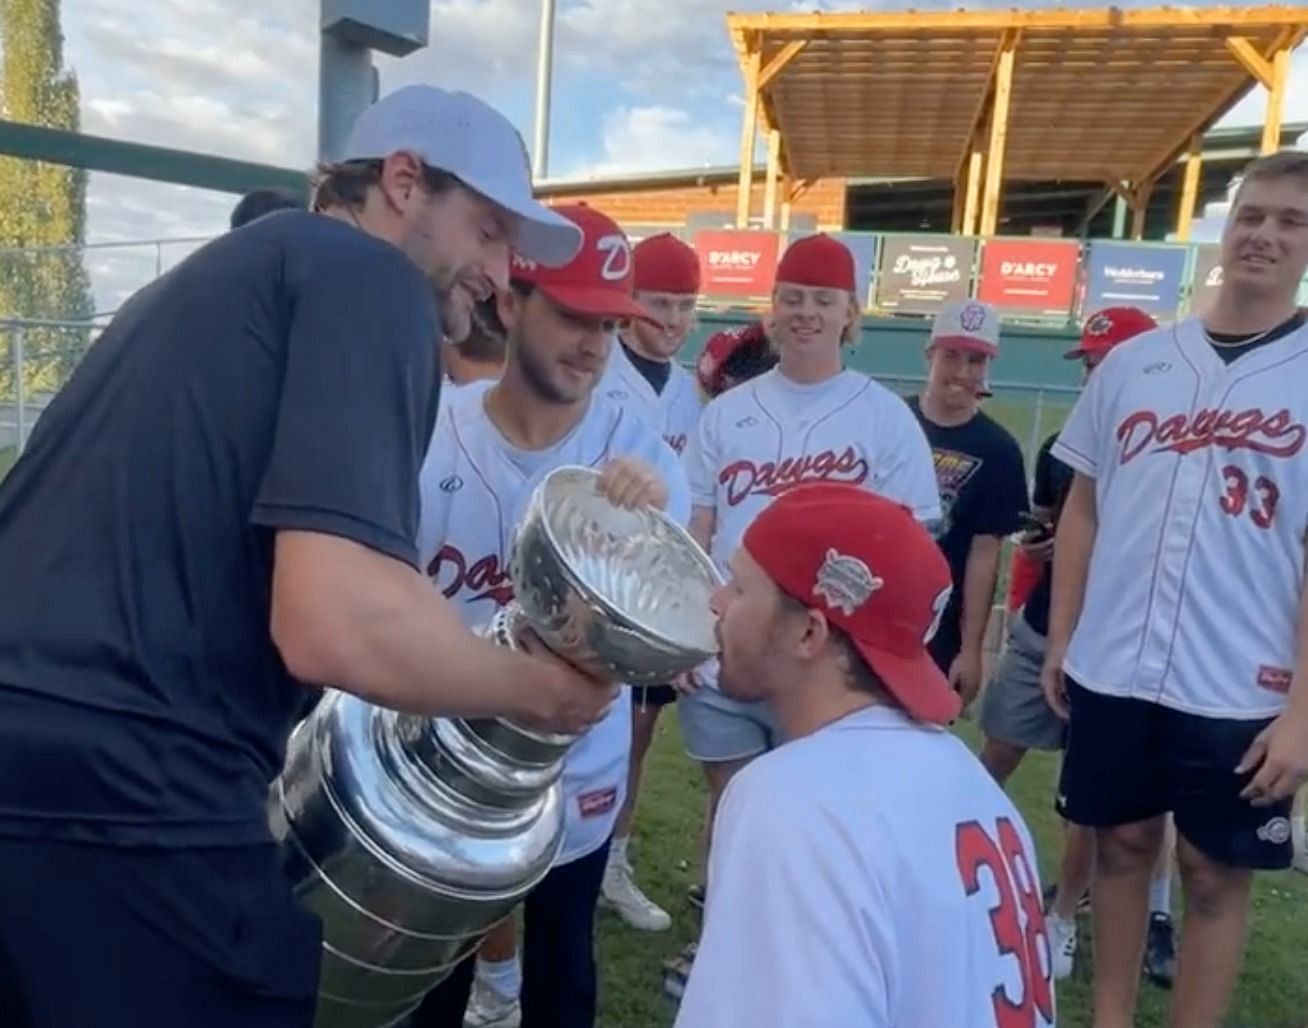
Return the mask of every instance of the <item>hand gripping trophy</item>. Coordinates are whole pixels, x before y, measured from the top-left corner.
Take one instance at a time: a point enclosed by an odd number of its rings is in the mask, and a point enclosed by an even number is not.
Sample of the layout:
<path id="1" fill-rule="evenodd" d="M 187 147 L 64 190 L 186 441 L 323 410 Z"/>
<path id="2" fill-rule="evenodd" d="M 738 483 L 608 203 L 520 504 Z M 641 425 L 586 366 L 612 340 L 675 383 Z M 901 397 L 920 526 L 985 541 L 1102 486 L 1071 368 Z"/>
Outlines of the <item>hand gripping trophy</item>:
<path id="1" fill-rule="evenodd" d="M 563 841 L 563 814 L 559 781 L 563 758 L 575 737 L 530 731 L 503 719 L 422 718 L 379 708 L 346 693 L 332 692 L 293 733 L 284 770 L 271 791 L 268 816 L 298 898 L 323 920 L 324 949 L 316 1028 L 385 1028 L 401 1021 L 549 871 Z M 501 645 L 514 647 L 528 627 L 555 653 L 604 680 L 633 684 L 661 683 L 712 658 L 716 651 L 709 597 L 722 581 L 714 565 L 688 533 L 661 511 L 619 509 L 601 495 L 592 469 L 565 466 L 549 474 L 535 491 L 515 534 L 509 569 L 516 599 L 499 612 L 487 631 Z"/>

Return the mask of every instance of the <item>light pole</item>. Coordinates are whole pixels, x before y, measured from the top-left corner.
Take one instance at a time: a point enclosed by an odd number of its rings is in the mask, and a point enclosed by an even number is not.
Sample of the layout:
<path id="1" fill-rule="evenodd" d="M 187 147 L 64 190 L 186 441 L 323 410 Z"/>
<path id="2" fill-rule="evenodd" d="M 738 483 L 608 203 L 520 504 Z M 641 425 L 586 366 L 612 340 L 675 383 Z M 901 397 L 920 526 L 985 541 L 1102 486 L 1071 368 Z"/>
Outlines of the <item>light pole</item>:
<path id="1" fill-rule="evenodd" d="M 337 158 L 359 113 L 377 98 L 379 86 L 377 70 L 372 63 L 372 50 L 400 57 L 426 46 L 429 38 L 430 12 L 427 0 L 391 0 L 384 4 L 369 0 L 321 0 L 318 135 L 318 160 L 329 161 Z"/>
<path id="2" fill-rule="evenodd" d="M 552 74 L 554 24 L 555 20 L 555 0 L 541 0 L 541 15 L 539 31 L 533 157 L 533 178 L 542 179 L 547 173 Z"/>

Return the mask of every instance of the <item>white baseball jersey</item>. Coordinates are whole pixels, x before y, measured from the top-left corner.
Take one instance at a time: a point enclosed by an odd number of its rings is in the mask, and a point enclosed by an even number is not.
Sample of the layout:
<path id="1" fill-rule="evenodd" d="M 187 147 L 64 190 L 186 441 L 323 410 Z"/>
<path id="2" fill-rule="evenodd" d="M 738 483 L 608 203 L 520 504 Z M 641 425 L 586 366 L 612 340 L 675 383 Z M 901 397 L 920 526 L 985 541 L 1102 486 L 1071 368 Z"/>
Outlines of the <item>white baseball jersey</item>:
<path id="1" fill-rule="evenodd" d="M 684 525 L 689 517 L 688 487 L 678 458 L 653 431 L 638 420 L 594 397 L 584 418 L 568 435 L 547 450 L 523 451 L 508 442 L 484 412 L 484 397 L 494 382 L 476 382 L 451 390 L 441 406 L 420 481 L 422 508 L 419 532 L 419 555 L 435 586 L 452 600 L 468 627 L 480 629 L 513 597 L 508 565 L 512 534 L 536 485 L 553 469 L 566 464 L 599 467 L 620 455 L 643 460 L 663 473 L 669 492 L 668 513 Z M 559 863 L 571 862 L 597 849 L 609 836 L 625 798 L 631 735 L 630 700 L 624 691 L 605 718 L 574 744 L 565 759 L 562 780 L 565 805 L 565 840 Z"/>
<path id="2" fill-rule="evenodd" d="M 597 389 L 598 394 L 614 405 L 632 409 L 648 424 L 655 428 L 678 454 L 683 453 L 699 419 L 703 405 L 692 376 L 676 361 L 671 361 L 669 378 L 662 391 L 657 393 L 629 358 L 623 346 L 615 339 L 605 373 Z"/>
<path id="3" fill-rule="evenodd" d="M 1075 470 L 1096 480 L 1097 531 L 1083 607 L 1065 658 L 1065 671 L 1084 687 L 1100 693 L 1145 699 L 1188 713 L 1236 719 L 1272 718 L 1284 709 L 1296 656 L 1297 617 L 1304 584 L 1305 532 L 1308 521 L 1308 327 L 1262 346 L 1227 365 L 1213 350 L 1197 317 L 1147 333 L 1111 352 L 1087 384 L 1052 452 Z"/>
<path id="4" fill-rule="evenodd" d="M 963 743 L 946 730 L 924 726 L 889 708 L 872 706 L 758 757 L 730 781 L 715 822 L 704 927 L 675 1028 L 755 1028 L 766 1025 L 812 1028 L 970 1028 L 1008 1024 L 1044 1028 L 1055 1024 L 1055 996 L 1035 848 L 1021 815 Z"/>
<path id="5" fill-rule="evenodd" d="M 862 373 L 847 370 L 828 380 L 812 385 L 793 382 L 775 368 L 714 398 L 704 410 L 684 457 L 694 506 L 712 508 L 716 518 L 709 553 L 724 575 L 729 575 L 728 562 L 752 520 L 784 491 L 807 482 L 825 480 L 855 483 L 907 505 L 921 522 L 938 521 L 941 509 L 933 456 L 923 430 L 905 400 Z M 698 671 L 702 685 L 717 688 L 717 661 L 713 659 Z"/>

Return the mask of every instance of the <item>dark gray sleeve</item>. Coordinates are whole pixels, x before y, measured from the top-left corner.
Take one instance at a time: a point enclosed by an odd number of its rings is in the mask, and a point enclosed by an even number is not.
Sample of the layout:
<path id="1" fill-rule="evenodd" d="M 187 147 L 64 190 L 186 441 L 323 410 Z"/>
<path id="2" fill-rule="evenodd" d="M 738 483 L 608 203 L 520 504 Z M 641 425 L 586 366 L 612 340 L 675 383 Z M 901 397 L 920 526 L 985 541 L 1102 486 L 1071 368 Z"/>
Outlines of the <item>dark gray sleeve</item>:
<path id="1" fill-rule="evenodd" d="M 419 507 L 418 476 L 430 439 L 440 389 L 436 360 L 439 329 L 433 294 L 422 274 L 397 251 L 384 250 L 371 243 L 363 247 L 348 245 L 320 258 L 296 285 L 294 275 L 287 275 L 293 295 L 275 437 L 252 515 L 254 522 L 277 529 L 307 530 L 345 537 L 415 566 Z"/>

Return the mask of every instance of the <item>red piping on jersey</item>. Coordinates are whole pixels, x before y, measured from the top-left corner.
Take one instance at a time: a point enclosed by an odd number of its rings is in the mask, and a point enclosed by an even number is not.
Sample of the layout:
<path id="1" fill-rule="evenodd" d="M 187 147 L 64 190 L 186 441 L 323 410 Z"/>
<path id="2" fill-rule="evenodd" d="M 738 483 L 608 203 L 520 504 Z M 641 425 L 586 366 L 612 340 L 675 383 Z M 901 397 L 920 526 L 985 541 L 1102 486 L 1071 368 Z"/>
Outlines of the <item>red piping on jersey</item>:
<path id="1" fill-rule="evenodd" d="M 779 464 L 784 455 L 785 433 L 780 421 L 769 411 L 758 394 L 758 378 L 748 383 L 751 397 L 764 416 L 773 424 L 777 434 L 777 445 L 775 462 Z"/>

